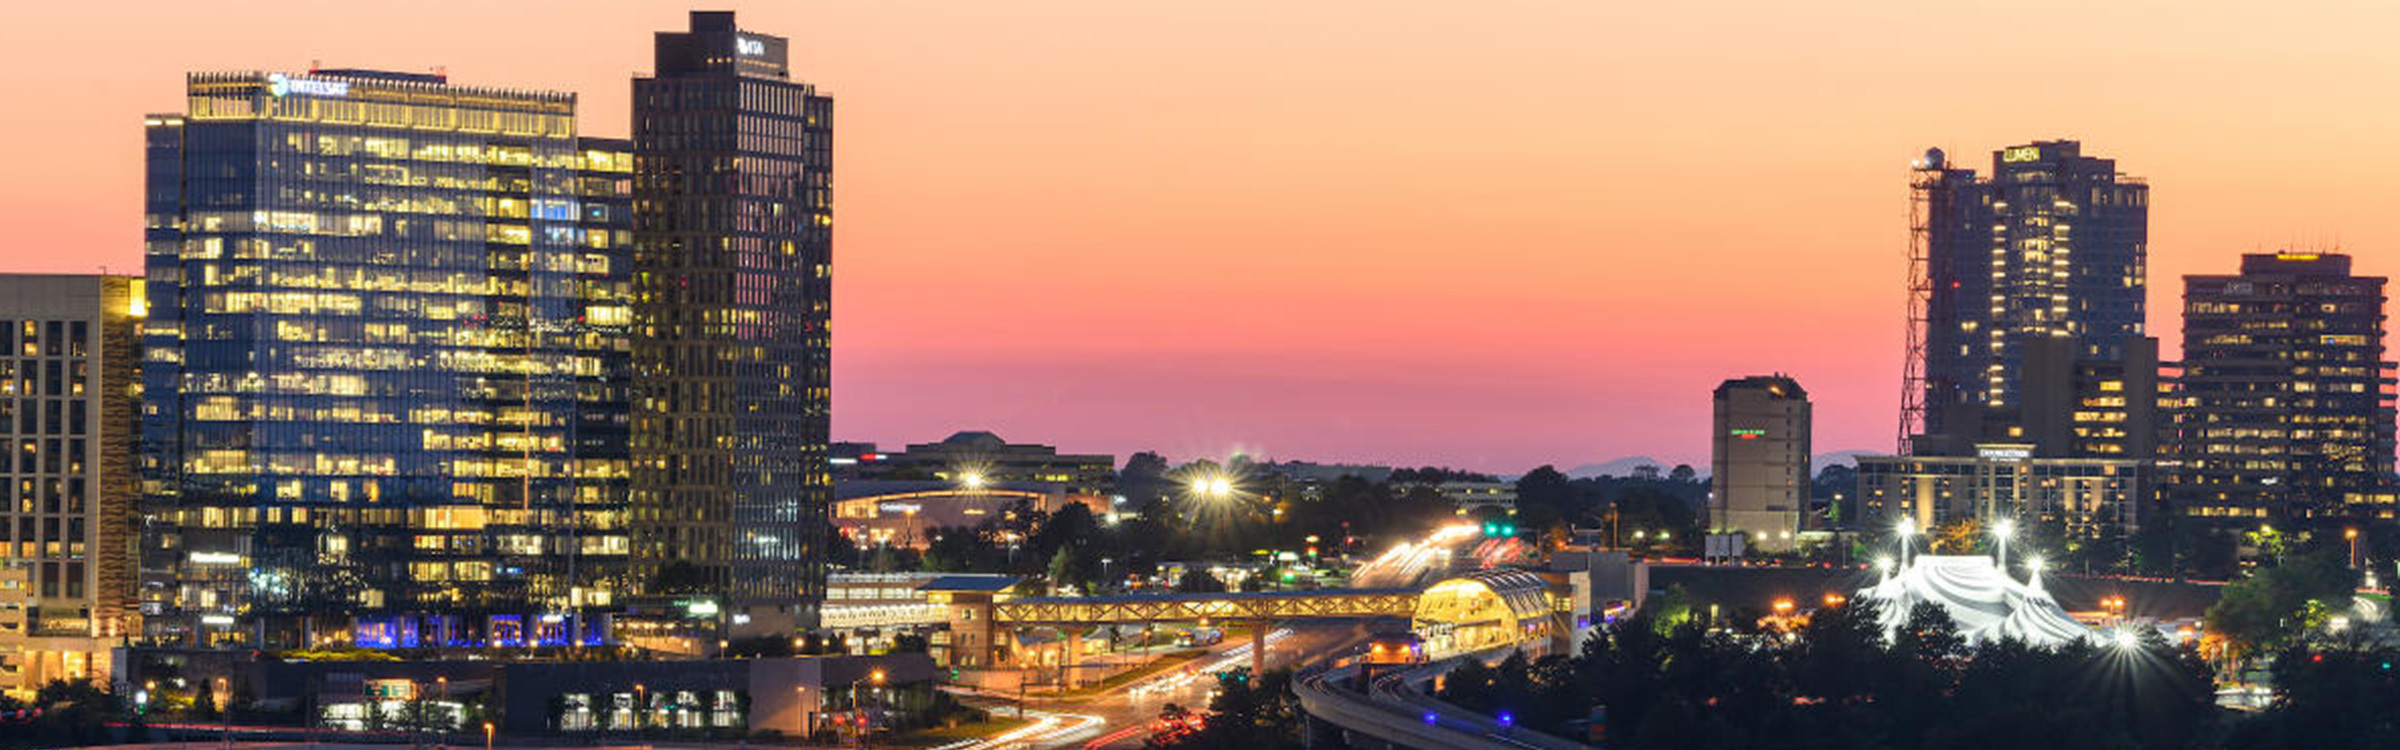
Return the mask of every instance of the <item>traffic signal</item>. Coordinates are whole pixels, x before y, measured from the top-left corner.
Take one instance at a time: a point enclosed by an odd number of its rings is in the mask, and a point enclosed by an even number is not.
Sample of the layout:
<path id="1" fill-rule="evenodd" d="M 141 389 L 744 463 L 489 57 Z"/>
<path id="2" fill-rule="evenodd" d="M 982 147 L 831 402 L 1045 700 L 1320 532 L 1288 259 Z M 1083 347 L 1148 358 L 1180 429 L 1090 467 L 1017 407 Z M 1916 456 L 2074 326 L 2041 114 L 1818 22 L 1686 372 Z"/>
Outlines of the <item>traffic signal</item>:
<path id="1" fill-rule="evenodd" d="M 1503 538 L 1516 536 L 1518 527 L 1511 521 L 1487 521 L 1482 526 L 1482 534 L 1488 538 Z"/>

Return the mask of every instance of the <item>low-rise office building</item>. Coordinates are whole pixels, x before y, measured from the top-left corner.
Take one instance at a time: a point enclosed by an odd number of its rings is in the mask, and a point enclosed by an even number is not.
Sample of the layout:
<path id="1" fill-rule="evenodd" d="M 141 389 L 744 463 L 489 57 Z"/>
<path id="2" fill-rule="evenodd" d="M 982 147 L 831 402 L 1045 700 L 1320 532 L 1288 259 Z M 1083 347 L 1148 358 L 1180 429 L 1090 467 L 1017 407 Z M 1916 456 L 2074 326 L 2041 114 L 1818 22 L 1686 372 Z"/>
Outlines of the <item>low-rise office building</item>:
<path id="1" fill-rule="evenodd" d="M 1859 456 L 1857 481 L 1867 517 L 1888 525 L 1908 518 L 1921 530 L 1965 519 L 1990 522 L 2009 517 L 2058 524 L 2067 534 L 2096 535 L 2113 528 L 2122 534 L 2138 527 L 2144 462 L 2119 459 L 2037 457 L 2029 444 L 1986 443 L 1969 456 Z"/>
<path id="2" fill-rule="evenodd" d="M 962 431 L 935 443 L 909 444 L 903 451 L 880 452 L 874 443 L 842 443 L 834 445 L 831 457 L 836 481 L 871 480 L 930 480 L 967 488 L 1004 484 L 1054 484 L 1062 486 L 1068 495 L 1105 499 L 1114 492 L 1115 458 L 1104 454 L 1061 454 L 1055 446 L 1010 443 L 988 431 Z"/>

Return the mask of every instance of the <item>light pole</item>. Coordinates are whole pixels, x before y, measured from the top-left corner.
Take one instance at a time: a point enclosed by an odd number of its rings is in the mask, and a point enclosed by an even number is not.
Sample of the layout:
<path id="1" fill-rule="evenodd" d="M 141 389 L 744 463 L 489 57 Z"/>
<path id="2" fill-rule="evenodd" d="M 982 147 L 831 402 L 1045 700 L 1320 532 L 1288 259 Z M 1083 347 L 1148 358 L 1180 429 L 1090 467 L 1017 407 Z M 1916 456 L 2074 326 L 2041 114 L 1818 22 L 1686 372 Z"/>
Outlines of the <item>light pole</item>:
<path id="1" fill-rule="evenodd" d="M 226 677 L 217 677 L 216 682 L 217 690 L 211 697 L 216 702 L 222 725 L 221 743 L 227 750 L 231 749 L 230 729 L 231 725 L 229 683 Z"/>
<path id="2" fill-rule="evenodd" d="M 646 688 L 644 684 L 638 682 L 635 686 L 636 698 L 633 717 L 633 728 L 637 734 L 643 729 L 643 721 L 647 706 L 646 701 Z"/>
<path id="3" fill-rule="evenodd" d="M 486 750 L 493 750 L 495 731 L 495 726 L 493 722 L 486 720 L 483 724 L 483 729 L 486 736 Z"/>
<path id="4" fill-rule="evenodd" d="M 885 683 L 886 673 L 882 668 L 873 669 L 868 675 L 853 681 L 851 694 L 853 711 L 858 715 L 862 750 L 871 747 L 872 735 L 872 725 L 868 716 L 860 706 L 859 683 L 871 681 L 879 688 Z"/>
<path id="5" fill-rule="evenodd" d="M 439 699 L 434 705 L 434 709 L 441 709 L 448 703 L 447 680 L 446 675 L 437 676 Z M 436 744 L 446 750 L 448 733 L 450 727 L 446 720 L 441 723 L 439 738 Z"/>
<path id="6" fill-rule="evenodd" d="M 2013 518 L 2002 518 L 1994 524 L 1993 534 L 1998 544 L 1998 565 L 2004 573 L 2007 566 L 2006 554 L 2007 545 L 2013 536 L 2015 529 Z"/>
<path id="7" fill-rule="evenodd" d="M 813 712 L 807 710 L 806 701 L 807 687 L 803 685 L 795 686 L 795 709 L 799 714 L 798 724 L 801 741 L 805 743 L 813 734 Z"/>
<path id="8" fill-rule="evenodd" d="M 2360 565 L 2358 542 L 2360 534 L 2356 527 L 2345 528 L 2344 536 L 2349 546 L 2349 567 L 2356 570 Z"/>
<path id="9" fill-rule="evenodd" d="M 1899 541 L 1900 549 L 1899 565 L 1904 569 L 1908 567 L 1913 544 L 1912 539 L 1916 532 L 1914 518 L 1903 517 L 1896 526 L 1895 531 Z"/>

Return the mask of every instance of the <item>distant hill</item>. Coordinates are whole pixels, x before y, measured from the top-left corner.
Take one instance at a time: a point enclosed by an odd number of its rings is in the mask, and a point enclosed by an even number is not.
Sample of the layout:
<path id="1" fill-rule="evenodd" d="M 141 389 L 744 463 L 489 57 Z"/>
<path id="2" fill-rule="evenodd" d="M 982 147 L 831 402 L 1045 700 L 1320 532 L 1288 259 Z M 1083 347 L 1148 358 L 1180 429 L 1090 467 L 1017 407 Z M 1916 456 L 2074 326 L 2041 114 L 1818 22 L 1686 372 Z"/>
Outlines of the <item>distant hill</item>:
<path id="1" fill-rule="evenodd" d="M 1821 471 L 1828 466 L 1839 465 L 1855 468 L 1858 456 L 1867 455 L 1887 455 L 1889 451 L 1857 450 L 1845 450 L 1828 453 L 1818 454 L 1812 458 L 1812 470 Z"/>
<path id="2" fill-rule="evenodd" d="M 1636 467 L 1648 465 L 1658 467 L 1662 476 L 1673 468 L 1674 462 L 1663 461 L 1646 455 L 1637 455 L 1619 458 L 1607 461 L 1580 465 L 1563 471 L 1571 478 L 1582 479 L 1604 476 L 1625 477 L 1632 475 Z M 1821 471 L 1826 467 L 1836 465 L 1850 467 L 1856 467 L 1858 455 L 1884 455 L 1887 451 L 1859 450 L 1844 450 L 1814 455 L 1812 459 L 1812 471 Z M 1705 479 L 1710 475 L 1710 467 L 1702 464 L 1693 464 L 1700 478 Z"/>
<path id="3" fill-rule="evenodd" d="M 1629 456 L 1598 463 L 1580 465 L 1563 472 L 1571 478 L 1583 479 L 1604 476 L 1624 477 L 1631 475 L 1636 467 L 1648 465 L 1658 467 L 1662 476 L 1675 465 L 1671 462 L 1664 462 L 1648 456 Z M 1695 465 L 1696 469 L 1703 468 Z"/>

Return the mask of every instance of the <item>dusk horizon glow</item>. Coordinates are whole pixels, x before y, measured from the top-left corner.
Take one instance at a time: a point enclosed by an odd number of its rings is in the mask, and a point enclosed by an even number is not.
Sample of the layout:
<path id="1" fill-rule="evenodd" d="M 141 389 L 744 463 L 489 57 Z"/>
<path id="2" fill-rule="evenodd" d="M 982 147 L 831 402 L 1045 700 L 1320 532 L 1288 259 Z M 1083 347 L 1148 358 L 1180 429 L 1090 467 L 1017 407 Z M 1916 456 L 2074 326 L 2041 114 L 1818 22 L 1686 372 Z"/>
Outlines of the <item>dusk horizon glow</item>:
<path id="1" fill-rule="evenodd" d="M 626 137 L 630 78 L 648 69 L 651 33 L 681 28 L 690 9 L 737 10 L 743 26 L 790 36 L 794 75 L 836 98 L 833 438 L 899 447 L 977 428 L 1074 452 L 1136 453 L 1453 467 L 1506 474 L 1644 455 L 1707 469 L 1710 392 L 1724 378 L 1786 372 L 1813 396 L 1817 453 L 1893 448 L 1900 391 L 1909 161 L 1931 146 L 1983 172 L 1996 148 L 2066 138 L 2151 184 L 2149 330 L 2176 357 L 2182 275 L 2233 273 L 2242 253 L 2289 248 L 2351 252 L 2361 275 L 2392 275 L 2400 226 L 2384 208 L 2400 108 L 2375 94 L 2400 85 L 2400 52 L 2380 38 L 2400 14 L 2387 7 L 2036 3 L 1976 7 L 1522 3 L 1462 10 L 1456 3 L 787 2 L 651 3 L 427 3 L 412 12 L 254 2 L 26 6 L 0 32 L 0 85 L 21 113 L 1 143 L 0 260 L 19 272 L 139 272 L 143 115 L 179 111 L 187 71 L 444 68 L 455 84 L 576 92 L 586 135 Z"/>

